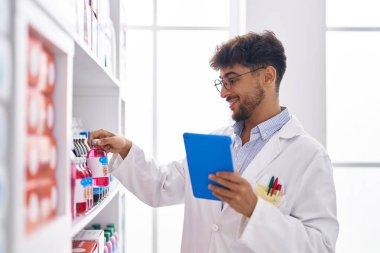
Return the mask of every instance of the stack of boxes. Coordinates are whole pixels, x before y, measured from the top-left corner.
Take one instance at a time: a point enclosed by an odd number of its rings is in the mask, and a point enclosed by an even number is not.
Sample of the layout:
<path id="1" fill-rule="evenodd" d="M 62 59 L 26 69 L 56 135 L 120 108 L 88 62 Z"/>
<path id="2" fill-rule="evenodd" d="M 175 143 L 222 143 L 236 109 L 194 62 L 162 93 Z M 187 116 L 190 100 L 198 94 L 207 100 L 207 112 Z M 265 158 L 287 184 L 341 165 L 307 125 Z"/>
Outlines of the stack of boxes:
<path id="1" fill-rule="evenodd" d="M 93 54 L 99 61 L 100 65 L 108 69 L 114 74 L 116 73 L 116 39 L 113 24 L 110 18 L 110 11 L 109 0 L 78 0 L 76 6 L 76 29 L 80 39 L 82 39 L 86 43 Z"/>
<path id="2" fill-rule="evenodd" d="M 115 224 L 111 223 L 106 226 L 101 227 L 101 225 L 97 223 L 92 225 L 92 226 L 80 231 L 73 239 L 72 246 L 72 252 L 95 253 L 116 253 L 123 252 L 119 248 L 119 236 Z"/>
<path id="3" fill-rule="evenodd" d="M 0 253 L 8 252 L 6 249 L 6 240 L 5 235 L 6 220 L 8 208 L 8 192 L 9 168 L 5 167 L 10 163 L 9 154 L 6 154 L 7 150 L 6 150 L 9 145 L 8 133 L 9 125 L 8 112 L 9 108 L 11 84 L 11 79 L 10 81 L 12 64 L 11 49 L 9 35 L 9 14 L 10 10 L 9 5 L 10 4 L 8 0 L 0 0 L 0 78 L 0 143 L 1 141 L 0 150 Z"/>
<path id="4" fill-rule="evenodd" d="M 57 153 L 57 141 L 54 135 L 55 118 L 54 97 L 54 92 L 56 84 L 56 64 L 54 54 L 48 49 L 37 35 L 30 34 L 28 43 L 27 68 L 26 116 L 27 127 L 26 142 L 25 172 L 26 174 L 25 192 L 26 218 L 26 232 L 28 233 L 34 230 L 41 225 L 52 219 L 57 215 L 58 199 L 58 190 L 56 174 L 58 160 Z"/>

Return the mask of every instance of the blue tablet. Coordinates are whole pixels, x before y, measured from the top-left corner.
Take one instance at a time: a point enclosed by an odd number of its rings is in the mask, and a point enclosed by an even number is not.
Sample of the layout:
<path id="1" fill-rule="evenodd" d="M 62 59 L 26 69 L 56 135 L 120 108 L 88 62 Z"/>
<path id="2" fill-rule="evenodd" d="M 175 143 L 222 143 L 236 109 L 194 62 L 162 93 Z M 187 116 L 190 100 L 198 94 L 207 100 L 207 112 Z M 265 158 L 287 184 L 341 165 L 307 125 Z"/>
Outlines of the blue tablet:
<path id="1" fill-rule="evenodd" d="M 216 183 L 208 179 L 208 175 L 221 171 L 228 171 L 233 172 L 234 170 L 232 155 L 231 150 L 232 140 L 230 136 L 220 135 L 213 135 L 189 133 L 184 133 L 183 135 L 186 152 L 189 171 L 193 194 L 197 198 L 201 198 L 215 200 L 221 200 L 214 196 L 208 188 L 209 183 L 219 185 Z"/>

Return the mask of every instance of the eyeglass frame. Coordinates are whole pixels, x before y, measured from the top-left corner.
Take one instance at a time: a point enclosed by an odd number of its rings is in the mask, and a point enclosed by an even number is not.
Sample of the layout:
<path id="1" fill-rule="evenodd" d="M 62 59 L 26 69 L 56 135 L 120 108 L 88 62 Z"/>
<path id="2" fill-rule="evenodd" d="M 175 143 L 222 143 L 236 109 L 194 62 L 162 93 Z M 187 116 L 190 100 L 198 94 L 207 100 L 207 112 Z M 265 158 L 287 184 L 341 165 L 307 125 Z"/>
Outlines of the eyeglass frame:
<path id="1" fill-rule="evenodd" d="M 219 78 L 214 81 L 214 85 L 216 89 L 217 89 L 220 94 L 221 92 L 223 85 L 226 90 L 230 90 L 234 84 L 235 79 L 242 76 L 247 74 L 249 73 L 253 73 L 261 69 L 267 68 L 265 67 L 260 67 L 255 69 L 254 69 L 250 71 L 237 75 L 231 78 L 226 77 L 227 80 L 228 78 L 228 87 L 227 85 L 223 80 L 223 78 Z M 219 86 L 221 87 L 219 91 L 218 85 Z"/>

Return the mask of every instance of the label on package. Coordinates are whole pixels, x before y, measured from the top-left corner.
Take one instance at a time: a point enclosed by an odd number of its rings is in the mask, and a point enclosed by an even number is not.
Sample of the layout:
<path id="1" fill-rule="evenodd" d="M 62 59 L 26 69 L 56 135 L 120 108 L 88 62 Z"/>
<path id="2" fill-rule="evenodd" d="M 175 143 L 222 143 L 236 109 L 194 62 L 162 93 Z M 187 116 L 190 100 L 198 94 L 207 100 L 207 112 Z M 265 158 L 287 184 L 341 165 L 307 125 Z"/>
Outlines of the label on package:
<path id="1" fill-rule="evenodd" d="M 93 178 L 105 177 L 109 177 L 108 161 L 107 157 L 95 157 L 91 158 L 87 158 L 87 165 L 90 170 L 91 170 Z"/>
<path id="2" fill-rule="evenodd" d="M 86 201 L 86 188 L 88 183 L 87 182 L 87 178 L 82 178 L 84 179 L 76 179 L 75 182 L 75 193 L 74 200 L 75 198 L 75 203 L 82 203 Z"/>

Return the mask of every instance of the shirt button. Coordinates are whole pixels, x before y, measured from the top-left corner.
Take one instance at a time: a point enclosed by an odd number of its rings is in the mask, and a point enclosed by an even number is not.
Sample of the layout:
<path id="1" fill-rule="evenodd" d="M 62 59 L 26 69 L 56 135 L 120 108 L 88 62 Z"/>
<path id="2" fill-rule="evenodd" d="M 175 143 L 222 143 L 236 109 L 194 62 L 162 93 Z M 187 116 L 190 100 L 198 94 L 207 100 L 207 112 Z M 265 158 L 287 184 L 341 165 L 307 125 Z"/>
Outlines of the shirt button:
<path id="1" fill-rule="evenodd" d="M 219 230 L 219 226 L 215 224 L 212 225 L 212 229 L 215 233 L 216 232 Z"/>

